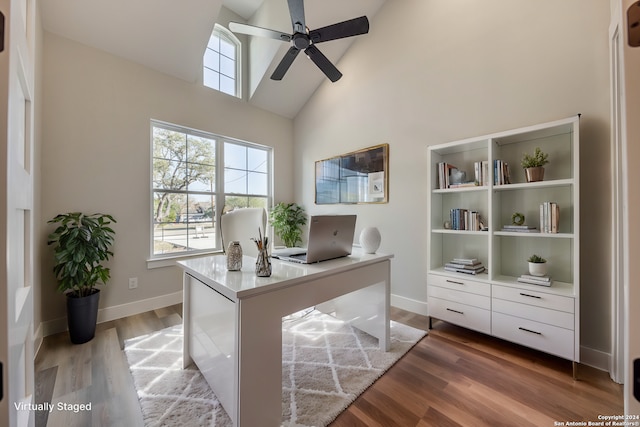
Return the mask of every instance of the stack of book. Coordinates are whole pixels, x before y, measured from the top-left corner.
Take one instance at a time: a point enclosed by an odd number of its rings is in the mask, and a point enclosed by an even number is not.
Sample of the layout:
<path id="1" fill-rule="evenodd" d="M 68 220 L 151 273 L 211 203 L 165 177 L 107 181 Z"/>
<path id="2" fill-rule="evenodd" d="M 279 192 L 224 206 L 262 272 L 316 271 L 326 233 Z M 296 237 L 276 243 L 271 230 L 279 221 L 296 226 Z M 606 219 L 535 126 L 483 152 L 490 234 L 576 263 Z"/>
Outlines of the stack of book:
<path id="1" fill-rule="evenodd" d="M 480 214 L 476 211 L 470 211 L 466 209 L 459 208 L 455 208 L 450 210 L 450 221 L 452 230 L 478 231 L 482 229 L 482 226 Z"/>
<path id="2" fill-rule="evenodd" d="M 438 162 L 438 189 L 445 189 L 449 188 L 450 184 L 450 178 L 452 170 L 457 169 L 454 165 L 443 162 Z"/>
<path id="3" fill-rule="evenodd" d="M 459 258 L 456 258 L 445 264 L 444 270 L 448 271 L 474 275 L 484 272 L 485 268 L 482 263 L 475 258 L 467 259 Z"/>
<path id="4" fill-rule="evenodd" d="M 559 219 L 560 215 L 559 206 L 554 202 L 543 202 L 540 206 L 540 229 L 542 233 L 559 233 Z"/>
<path id="5" fill-rule="evenodd" d="M 494 185 L 500 185 L 511 184 L 510 177 L 510 169 L 508 163 L 498 159 L 494 160 Z"/>
<path id="6" fill-rule="evenodd" d="M 536 233 L 540 231 L 534 226 L 524 225 L 504 225 L 502 231 L 515 232 Z"/>
<path id="7" fill-rule="evenodd" d="M 475 182 L 480 186 L 488 186 L 490 182 L 490 174 L 489 165 L 488 161 L 475 161 L 474 164 L 474 168 Z"/>
<path id="8" fill-rule="evenodd" d="M 543 286 L 551 286 L 553 280 L 548 276 L 535 276 L 527 274 L 523 274 L 516 280 L 521 283 L 538 285 Z"/>

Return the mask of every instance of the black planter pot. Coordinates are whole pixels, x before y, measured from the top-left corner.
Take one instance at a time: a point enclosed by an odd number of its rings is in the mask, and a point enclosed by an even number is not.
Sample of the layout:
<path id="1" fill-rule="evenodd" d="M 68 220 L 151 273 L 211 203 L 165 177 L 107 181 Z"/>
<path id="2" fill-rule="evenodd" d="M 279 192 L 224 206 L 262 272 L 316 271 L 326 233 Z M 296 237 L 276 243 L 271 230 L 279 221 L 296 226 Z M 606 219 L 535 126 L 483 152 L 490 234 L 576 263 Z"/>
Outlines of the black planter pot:
<path id="1" fill-rule="evenodd" d="M 85 343 L 94 338 L 97 320 L 100 293 L 99 289 L 93 289 L 92 294 L 84 297 L 75 297 L 67 293 L 67 316 L 70 339 L 73 344 L 80 344 Z"/>

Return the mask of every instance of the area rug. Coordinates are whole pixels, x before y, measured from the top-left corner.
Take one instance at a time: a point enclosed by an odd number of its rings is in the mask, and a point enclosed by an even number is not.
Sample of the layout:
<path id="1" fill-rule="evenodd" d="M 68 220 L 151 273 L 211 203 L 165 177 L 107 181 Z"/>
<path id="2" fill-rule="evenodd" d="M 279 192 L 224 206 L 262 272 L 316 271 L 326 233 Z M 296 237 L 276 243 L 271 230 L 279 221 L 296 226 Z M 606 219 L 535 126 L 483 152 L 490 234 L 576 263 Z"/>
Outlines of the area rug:
<path id="1" fill-rule="evenodd" d="M 379 351 L 377 339 L 335 318 L 314 310 L 303 315 L 283 322 L 283 408 L 283 427 L 327 426 L 365 390 L 424 336 L 427 332 L 391 321 L 391 350 L 387 352 Z M 225 427 L 233 424 L 195 365 L 182 370 L 182 324 L 150 334 L 125 341 L 125 352 L 135 384 L 146 426 L 174 426 L 179 425 Z"/>

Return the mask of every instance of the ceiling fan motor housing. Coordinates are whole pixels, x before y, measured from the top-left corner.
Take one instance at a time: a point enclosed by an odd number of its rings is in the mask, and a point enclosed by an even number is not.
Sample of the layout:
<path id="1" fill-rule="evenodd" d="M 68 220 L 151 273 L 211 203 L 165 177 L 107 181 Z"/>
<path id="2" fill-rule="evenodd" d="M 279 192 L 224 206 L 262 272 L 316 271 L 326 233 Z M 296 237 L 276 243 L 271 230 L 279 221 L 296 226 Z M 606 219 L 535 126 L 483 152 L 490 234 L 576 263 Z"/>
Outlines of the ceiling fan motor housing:
<path id="1" fill-rule="evenodd" d="M 294 47 L 300 50 L 303 50 L 307 48 L 311 43 L 308 35 L 299 33 L 295 33 L 297 34 L 294 34 L 292 39 L 292 43 Z"/>

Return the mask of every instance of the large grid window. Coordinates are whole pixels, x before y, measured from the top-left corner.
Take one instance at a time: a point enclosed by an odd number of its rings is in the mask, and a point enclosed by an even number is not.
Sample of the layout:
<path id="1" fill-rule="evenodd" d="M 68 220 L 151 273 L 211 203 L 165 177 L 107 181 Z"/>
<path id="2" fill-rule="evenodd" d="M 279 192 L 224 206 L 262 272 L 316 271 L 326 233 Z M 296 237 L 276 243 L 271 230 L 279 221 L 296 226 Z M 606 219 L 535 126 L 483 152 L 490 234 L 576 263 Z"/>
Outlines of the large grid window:
<path id="1" fill-rule="evenodd" d="M 239 41 L 231 32 L 220 25 L 216 24 L 209 40 L 203 59 L 203 81 L 204 85 L 211 88 L 233 96 L 240 97 L 240 49 L 241 45 Z"/>
<path id="2" fill-rule="evenodd" d="M 231 209 L 245 207 L 263 207 L 268 209 L 271 203 L 271 163 L 272 153 L 270 148 L 164 123 L 153 121 L 151 125 L 152 141 L 152 231 L 151 254 L 152 258 L 217 250 L 221 249 L 218 215 Z"/>

